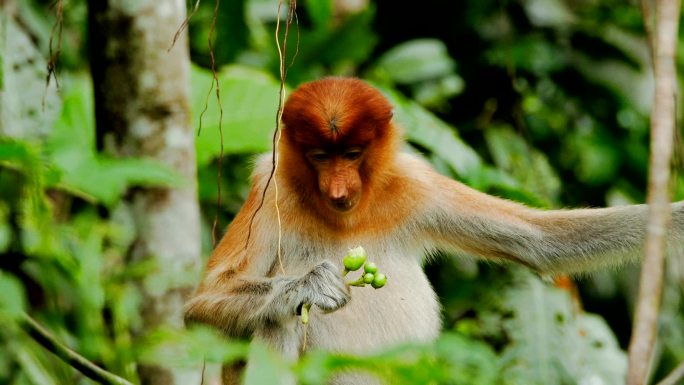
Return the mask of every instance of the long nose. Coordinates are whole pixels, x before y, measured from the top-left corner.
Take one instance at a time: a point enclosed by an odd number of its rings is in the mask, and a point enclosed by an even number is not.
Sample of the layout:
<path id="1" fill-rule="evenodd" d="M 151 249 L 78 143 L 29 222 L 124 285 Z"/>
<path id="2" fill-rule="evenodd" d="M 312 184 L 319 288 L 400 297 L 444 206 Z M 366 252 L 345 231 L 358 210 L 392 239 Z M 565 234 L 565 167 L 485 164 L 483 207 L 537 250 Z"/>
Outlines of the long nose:
<path id="1" fill-rule="evenodd" d="M 331 184 L 328 194 L 329 199 L 334 202 L 342 202 L 348 199 L 349 193 L 345 181 L 336 181 Z"/>

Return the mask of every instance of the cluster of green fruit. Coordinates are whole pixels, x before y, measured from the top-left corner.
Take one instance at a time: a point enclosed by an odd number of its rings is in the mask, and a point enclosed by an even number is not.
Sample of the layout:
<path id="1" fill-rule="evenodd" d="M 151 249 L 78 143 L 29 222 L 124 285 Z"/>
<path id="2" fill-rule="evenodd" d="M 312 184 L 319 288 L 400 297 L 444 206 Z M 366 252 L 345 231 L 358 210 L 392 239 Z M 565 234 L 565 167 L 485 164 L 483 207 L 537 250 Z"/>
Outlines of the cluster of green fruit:
<path id="1" fill-rule="evenodd" d="M 369 284 L 376 289 L 382 288 L 386 284 L 387 280 L 386 274 L 378 273 L 378 268 L 376 264 L 372 262 L 366 263 L 367 254 L 364 248 L 360 246 L 349 250 L 343 261 L 344 267 L 343 277 L 345 276 L 351 271 L 357 271 L 363 266 L 364 273 L 356 280 L 346 283 L 351 286 L 363 287 L 367 284 Z M 306 325 L 309 321 L 309 312 L 311 305 L 306 303 L 302 305 L 301 314 L 301 322 Z"/>
<path id="2" fill-rule="evenodd" d="M 351 286 L 363 287 L 367 284 L 370 284 L 373 288 L 378 289 L 386 285 L 387 279 L 386 275 L 382 273 L 378 273 L 378 268 L 376 264 L 372 262 L 366 262 L 367 254 L 364 248 L 360 246 L 349 250 L 343 261 L 344 269 L 343 275 L 347 275 L 351 271 L 357 271 L 363 266 L 364 273 L 357 280 L 347 283 Z"/>

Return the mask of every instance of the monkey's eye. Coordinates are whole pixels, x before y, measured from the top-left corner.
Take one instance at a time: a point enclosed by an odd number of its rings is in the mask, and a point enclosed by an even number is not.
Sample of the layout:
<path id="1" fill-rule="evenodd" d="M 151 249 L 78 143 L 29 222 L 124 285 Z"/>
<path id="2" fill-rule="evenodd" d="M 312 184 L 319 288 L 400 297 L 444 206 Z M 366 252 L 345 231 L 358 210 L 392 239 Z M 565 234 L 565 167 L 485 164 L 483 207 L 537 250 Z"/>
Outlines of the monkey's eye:
<path id="1" fill-rule="evenodd" d="M 319 163 L 327 161 L 330 159 L 330 155 L 326 152 L 322 150 L 311 150 L 313 151 L 309 151 L 307 155 L 311 162 Z"/>
<path id="2" fill-rule="evenodd" d="M 363 149 L 355 147 L 356 148 L 351 148 L 346 150 L 343 154 L 343 157 L 347 160 L 355 160 L 359 158 L 360 158 L 363 153 Z"/>

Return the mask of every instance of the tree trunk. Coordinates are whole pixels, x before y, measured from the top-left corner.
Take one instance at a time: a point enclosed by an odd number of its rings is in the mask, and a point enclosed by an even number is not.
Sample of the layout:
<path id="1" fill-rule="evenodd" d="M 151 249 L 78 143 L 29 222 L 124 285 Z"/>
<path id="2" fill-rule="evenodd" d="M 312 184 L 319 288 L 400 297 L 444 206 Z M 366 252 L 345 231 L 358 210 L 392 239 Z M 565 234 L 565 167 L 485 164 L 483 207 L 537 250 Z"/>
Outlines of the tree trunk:
<path id="1" fill-rule="evenodd" d="M 189 116 L 189 57 L 186 34 L 182 35 L 169 51 L 176 32 L 186 16 L 185 2 L 181 0 L 89 0 L 89 34 L 91 41 L 91 68 L 94 84 L 98 141 L 98 148 L 121 157 L 135 156 L 152 158 L 176 170 L 185 179 L 179 188 L 135 188 L 128 192 L 125 202 L 133 214 L 137 228 L 137 238 L 130 252 L 131 260 L 153 259 L 156 271 L 142 282 L 143 304 L 142 312 L 144 323 L 142 334 L 161 325 L 182 328 L 182 306 L 192 287 L 193 271 L 198 271 L 200 264 L 200 232 L 199 209 L 196 192 L 196 169 L 193 131 Z M 183 372 L 162 367 L 140 366 L 139 373 L 143 384 L 183 385 L 200 383 L 199 372 Z"/>

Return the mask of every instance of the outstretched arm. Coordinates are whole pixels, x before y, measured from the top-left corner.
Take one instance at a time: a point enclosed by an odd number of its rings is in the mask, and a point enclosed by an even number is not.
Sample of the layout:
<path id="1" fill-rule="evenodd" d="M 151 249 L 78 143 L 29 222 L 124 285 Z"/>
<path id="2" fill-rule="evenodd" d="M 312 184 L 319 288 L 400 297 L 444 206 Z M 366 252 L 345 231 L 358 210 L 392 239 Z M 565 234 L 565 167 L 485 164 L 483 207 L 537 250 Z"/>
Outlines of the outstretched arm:
<path id="1" fill-rule="evenodd" d="M 515 261 L 541 272 L 580 272 L 603 266 L 616 265 L 638 258 L 642 250 L 646 232 L 648 205 L 637 205 L 592 209 L 558 210 L 535 210 L 516 203 L 481 193 L 453 180 L 431 172 L 429 179 L 432 186 L 430 195 L 420 217 L 421 226 L 440 248 L 461 250 L 484 258 Z M 672 221 L 668 240 L 670 248 L 684 248 L 684 202 L 672 203 Z"/>

